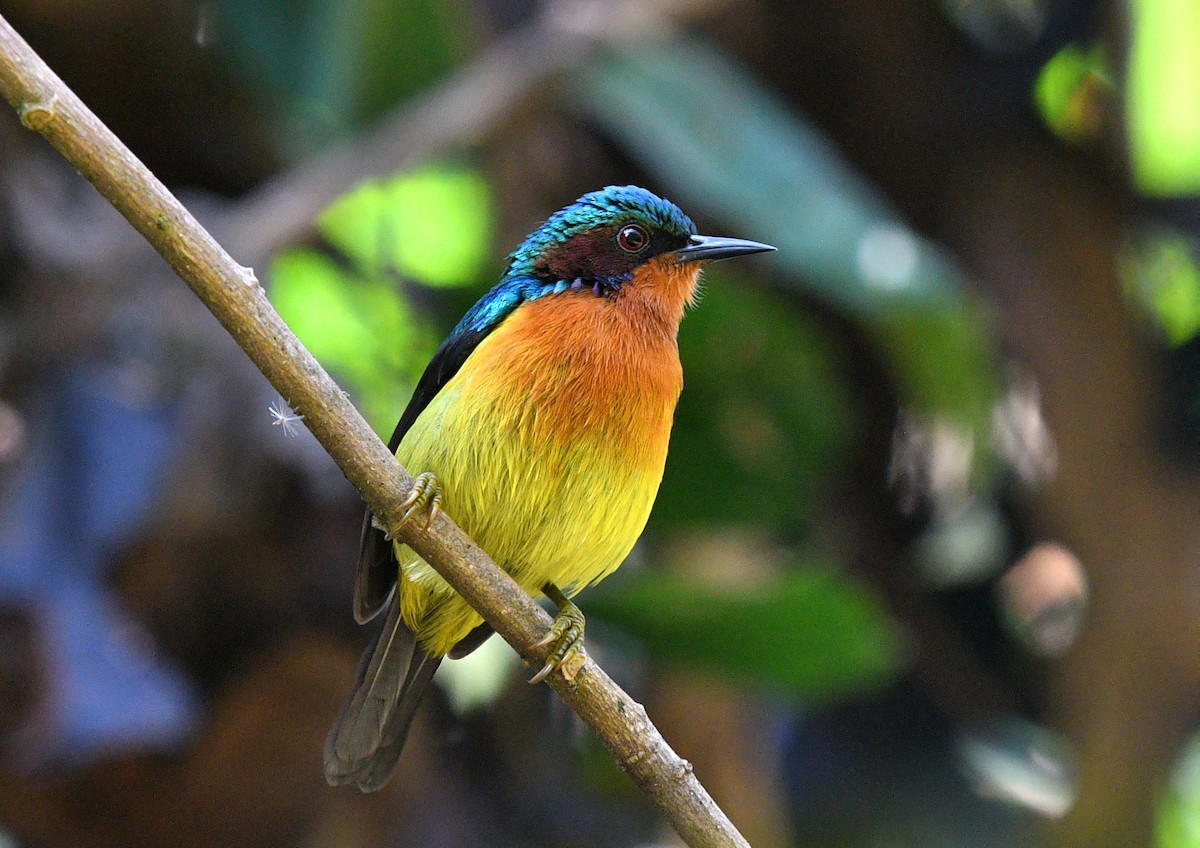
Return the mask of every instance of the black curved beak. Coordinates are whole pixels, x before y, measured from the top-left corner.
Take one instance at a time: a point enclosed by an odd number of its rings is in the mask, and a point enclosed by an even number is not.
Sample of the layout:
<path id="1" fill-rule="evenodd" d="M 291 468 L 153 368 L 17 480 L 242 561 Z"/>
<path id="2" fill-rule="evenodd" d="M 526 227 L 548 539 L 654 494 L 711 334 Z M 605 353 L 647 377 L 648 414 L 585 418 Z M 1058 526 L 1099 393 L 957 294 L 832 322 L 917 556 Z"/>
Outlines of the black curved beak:
<path id="1" fill-rule="evenodd" d="M 682 261 L 687 262 L 701 261 L 710 262 L 744 255 L 777 250 L 773 246 L 743 239 L 697 235 L 692 235 L 687 246 L 674 251 L 670 254 Z"/>

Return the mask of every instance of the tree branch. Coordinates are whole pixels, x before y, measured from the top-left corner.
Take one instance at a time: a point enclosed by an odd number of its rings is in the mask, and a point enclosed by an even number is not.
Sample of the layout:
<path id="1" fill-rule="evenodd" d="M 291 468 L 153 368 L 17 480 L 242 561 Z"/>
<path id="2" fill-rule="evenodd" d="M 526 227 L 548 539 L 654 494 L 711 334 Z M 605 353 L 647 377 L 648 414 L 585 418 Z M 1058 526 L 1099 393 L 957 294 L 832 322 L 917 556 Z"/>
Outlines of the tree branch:
<path id="1" fill-rule="evenodd" d="M 0 91 L 26 127 L 41 134 L 144 236 L 201 299 L 283 397 L 304 415 L 306 424 L 379 516 L 395 516 L 413 481 L 326 372 L 289 329 L 267 299 L 252 270 L 240 266 L 0 17 Z M 573 683 L 556 673 L 548 680 L 557 693 L 594 729 L 622 769 L 629 774 L 691 847 L 749 846 L 695 778 L 689 764 L 674 753 L 648 719 L 644 709 L 620 689 L 594 662 L 587 658 Z M 444 514 L 427 529 L 406 525 L 398 535 L 427 561 L 529 662 L 542 663 L 546 651 L 528 652 L 549 626 L 551 618 Z"/>

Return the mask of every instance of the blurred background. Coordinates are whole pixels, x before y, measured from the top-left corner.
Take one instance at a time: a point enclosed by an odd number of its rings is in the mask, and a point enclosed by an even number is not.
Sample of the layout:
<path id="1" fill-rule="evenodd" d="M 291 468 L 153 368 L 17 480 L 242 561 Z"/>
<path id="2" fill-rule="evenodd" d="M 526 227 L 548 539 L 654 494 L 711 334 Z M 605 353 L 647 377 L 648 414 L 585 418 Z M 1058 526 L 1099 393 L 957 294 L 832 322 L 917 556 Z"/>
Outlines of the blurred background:
<path id="1" fill-rule="evenodd" d="M 639 183 L 678 202 L 705 232 L 769 241 L 778 253 L 712 269 L 679 338 L 686 379 L 662 491 L 645 537 L 621 572 L 583 596 L 592 653 L 638 700 L 756 848 L 1200 847 L 1200 82 L 1200 6 L 1193 0 L 212 0 L 0 0 L 0 12 L 265 285 L 281 312 L 386 438 L 436 343 L 502 270 L 504 254 L 554 209 L 603 184 Z M 177 278 L 43 141 L 0 113 L 0 846 L 671 846 L 679 843 L 591 735 L 498 641 L 439 673 L 391 785 L 374 797 L 325 786 L 320 749 L 368 636 L 349 615 L 362 502 L 288 408 Z"/>

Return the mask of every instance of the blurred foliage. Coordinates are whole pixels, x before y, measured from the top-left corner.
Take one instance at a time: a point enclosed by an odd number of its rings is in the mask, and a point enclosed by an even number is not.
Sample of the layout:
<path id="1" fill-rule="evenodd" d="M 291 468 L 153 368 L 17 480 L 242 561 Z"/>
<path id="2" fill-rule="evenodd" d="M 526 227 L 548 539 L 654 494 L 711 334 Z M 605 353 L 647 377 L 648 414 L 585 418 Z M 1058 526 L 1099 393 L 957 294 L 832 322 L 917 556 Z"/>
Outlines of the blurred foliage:
<path id="1" fill-rule="evenodd" d="M 430 324 L 412 311 L 404 297 L 386 280 L 362 277 L 342 267 L 326 254 L 307 249 L 292 249 L 281 254 L 272 262 L 270 296 L 276 308 L 314 355 L 351 388 L 366 419 L 386 439 L 407 395 L 418 380 L 424 363 L 436 348 L 436 336 Z"/>
<path id="2" fill-rule="evenodd" d="M 274 90 L 273 102 L 288 104 L 279 139 L 280 148 L 297 156 L 312 152 L 325 143 L 374 118 L 404 98 L 422 90 L 459 63 L 468 53 L 473 41 L 464 3 L 453 0 L 350 0 L 333 4 L 321 0 L 219 0 L 214 22 L 217 36 L 249 78 Z"/>
<path id="3" fill-rule="evenodd" d="M 702 41 L 684 40 L 618 55 L 585 76 L 579 90 L 587 109 L 605 124 L 651 172 L 696 204 L 745 229 L 745 235 L 777 245 L 780 250 L 760 260 L 861 323 L 890 357 L 889 362 L 904 401 L 985 432 L 999 385 L 983 314 L 971 306 L 958 273 L 938 250 L 910 230 L 879 192 L 841 161 L 833 146 L 743 69 Z"/>
<path id="4" fill-rule="evenodd" d="M 798 698 L 823 699 L 847 696 L 880 685 L 902 666 L 901 638 L 873 596 L 860 585 L 820 567 L 798 567 L 774 579 L 744 588 L 721 587 L 660 571 L 643 572 L 633 578 L 618 580 L 588 594 L 588 613 L 618 625 L 642 639 L 655 660 Z"/>
<path id="5" fill-rule="evenodd" d="M 1200 330 L 1200 269 L 1197 265 L 1195 245 L 1182 234 L 1163 230 L 1144 234 L 1132 241 L 1120 258 L 1121 277 L 1128 295 L 1172 346 L 1177 347 L 1192 339 Z"/>
<path id="6" fill-rule="evenodd" d="M 465 286 L 476 283 L 490 250 L 491 214 L 487 183 L 475 170 L 440 165 L 365 184 L 343 196 L 318 217 L 321 233 L 344 254 L 347 264 L 310 248 L 290 249 L 276 256 L 271 269 L 270 296 L 276 308 L 318 359 L 347 383 L 372 426 L 386 439 L 441 336 L 433 321 L 414 308 L 398 274 L 432 287 Z"/>
<path id="7" fill-rule="evenodd" d="M 1135 0 L 1130 4 L 1132 36 L 1127 75 L 1127 121 L 1133 172 L 1139 187 L 1146 194 L 1158 196 L 1194 195 L 1200 191 L 1200 110 L 1197 106 L 1200 89 L 1200 5 L 1193 0 Z"/>
<path id="8" fill-rule="evenodd" d="M 1115 91 L 1116 88 L 1104 45 L 1098 42 L 1089 48 L 1074 43 L 1064 47 L 1044 65 L 1035 82 L 1034 97 L 1040 115 L 1055 135 L 1069 144 L 1077 145 L 1096 137 L 1100 130 L 1101 112 L 1098 101 L 1101 91 Z"/>
<path id="9" fill-rule="evenodd" d="M 341 198 L 319 216 L 318 225 L 327 240 L 362 268 L 397 272 L 429 286 L 461 286 L 476 283 L 491 255 L 491 215 L 488 182 L 476 171 L 461 167 L 433 166 L 364 184 Z"/>
<path id="10" fill-rule="evenodd" d="M 1159 848 L 1200 848 L 1200 737 L 1193 737 L 1180 754 L 1169 782 L 1160 800 L 1156 822 L 1155 845 Z"/>
<path id="11" fill-rule="evenodd" d="M 812 319 L 780 302 L 780 298 L 713 271 L 707 271 L 701 301 L 682 323 L 679 335 L 680 355 L 685 364 L 685 387 L 678 408 L 663 484 L 652 518 L 655 527 L 756 525 L 792 532 L 808 517 L 819 494 L 824 473 L 845 456 L 855 430 L 856 410 L 830 359 L 832 345 Z"/>

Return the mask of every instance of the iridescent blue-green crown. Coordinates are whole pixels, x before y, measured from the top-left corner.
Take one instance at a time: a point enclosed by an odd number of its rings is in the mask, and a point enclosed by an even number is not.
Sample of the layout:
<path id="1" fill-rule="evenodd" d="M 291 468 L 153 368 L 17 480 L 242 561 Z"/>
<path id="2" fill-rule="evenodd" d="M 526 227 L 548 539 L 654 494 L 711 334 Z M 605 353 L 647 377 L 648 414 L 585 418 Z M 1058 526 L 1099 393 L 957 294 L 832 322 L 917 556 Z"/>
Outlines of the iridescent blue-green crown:
<path id="1" fill-rule="evenodd" d="M 553 214 L 510 255 L 507 276 L 521 276 L 531 273 L 538 257 L 548 248 L 566 241 L 579 234 L 596 228 L 635 220 L 671 234 L 685 237 L 697 233 L 696 227 L 689 217 L 675 204 L 641 187 L 629 185 L 625 186 L 610 186 L 585 194 L 573 203 Z"/>

